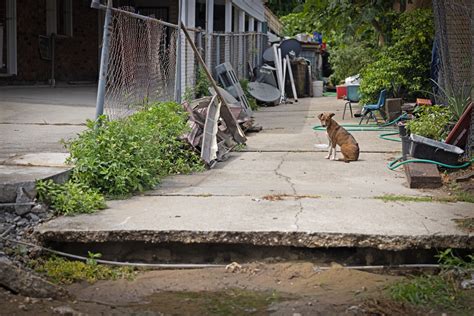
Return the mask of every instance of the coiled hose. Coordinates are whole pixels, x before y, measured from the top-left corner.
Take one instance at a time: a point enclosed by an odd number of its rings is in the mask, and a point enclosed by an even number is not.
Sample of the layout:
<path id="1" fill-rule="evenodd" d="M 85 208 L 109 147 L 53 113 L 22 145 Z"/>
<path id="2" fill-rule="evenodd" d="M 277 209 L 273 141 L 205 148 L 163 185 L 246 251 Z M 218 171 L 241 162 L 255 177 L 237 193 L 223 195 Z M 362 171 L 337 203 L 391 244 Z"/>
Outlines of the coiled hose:
<path id="1" fill-rule="evenodd" d="M 401 139 L 397 138 L 389 137 L 390 136 L 397 135 L 400 133 L 397 131 L 393 132 L 393 128 L 388 127 L 406 118 L 408 114 L 404 113 L 397 118 L 391 121 L 381 125 L 373 124 L 360 125 L 358 124 L 345 124 L 341 125 L 347 130 L 356 132 L 361 131 L 392 131 L 388 133 L 381 133 L 378 138 L 389 141 L 401 142 Z M 394 170 L 403 165 L 409 163 L 428 163 L 435 164 L 442 167 L 452 169 L 461 169 L 467 167 L 474 162 L 474 158 L 462 164 L 458 165 L 450 165 L 446 164 L 436 161 L 425 159 L 410 159 L 402 161 L 403 155 L 388 163 L 388 167 L 390 170 Z M 317 131 L 324 131 L 325 127 L 318 125 L 312 128 Z"/>

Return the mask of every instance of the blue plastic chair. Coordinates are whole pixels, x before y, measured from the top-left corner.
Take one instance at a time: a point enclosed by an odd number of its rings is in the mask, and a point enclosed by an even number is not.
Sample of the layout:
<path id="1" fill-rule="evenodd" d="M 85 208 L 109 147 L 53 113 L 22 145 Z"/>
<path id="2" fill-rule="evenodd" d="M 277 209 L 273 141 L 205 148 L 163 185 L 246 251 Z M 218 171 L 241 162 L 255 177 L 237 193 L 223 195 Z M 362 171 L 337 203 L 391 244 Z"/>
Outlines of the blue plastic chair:
<path id="1" fill-rule="evenodd" d="M 342 119 L 344 119 L 347 106 L 349 106 L 351 117 L 353 117 L 352 106 L 351 102 L 352 103 L 358 103 L 360 99 L 359 86 L 360 85 L 348 85 L 347 88 L 347 96 L 344 98 L 347 102 L 345 104 Z"/>
<path id="2" fill-rule="evenodd" d="M 378 121 L 376 115 L 373 113 L 377 111 L 381 114 L 381 109 L 384 105 L 385 104 L 386 96 L 387 91 L 385 89 L 380 92 L 380 93 L 378 101 L 376 104 L 372 104 L 364 105 L 361 112 L 361 119 L 359 123 L 359 125 L 361 124 L 364 118 L 367 118 L 366 125 L 371 117 L 372 118 L 376 121 L 378 125 Z"/>

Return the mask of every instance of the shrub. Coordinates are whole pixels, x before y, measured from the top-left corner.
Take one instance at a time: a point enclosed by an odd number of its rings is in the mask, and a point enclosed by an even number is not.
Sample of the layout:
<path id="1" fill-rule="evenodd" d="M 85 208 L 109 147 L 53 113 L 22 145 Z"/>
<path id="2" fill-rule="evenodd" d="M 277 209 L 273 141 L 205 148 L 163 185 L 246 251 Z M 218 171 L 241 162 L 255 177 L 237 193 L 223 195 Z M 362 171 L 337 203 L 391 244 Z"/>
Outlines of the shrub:
<path id="1" fill-rule="evenodd" d="M 371 63 L 374 59 L 376 54 L 373 49 L 359 45 L 351 45 L 347 46 L 342 46 L 331 50 L 329 59 L 333 72 L 330 78 L 332 82 L 338 83 L 346 78 L 360 73 L 362 69 Z"/>
<path id="2" fill-rule="evenodd" d="M 50 205 L 56 214 L 69 215 L 84 213 L 91 213 L 98 209 L 104 209 L 106 206 L 104 197 L 96 190 L 91 188 L 84 184 L 69 181 L 64 184 L 59 184 L 55 183 L 51 180 L 41 181 L 42 180 L 36 182 L 36 187 L 38 194 L 40 200 Z"/>
<path id="3" fill-rule="evenodd" d="M 360 90 L 362 96 L 361 103 L 371 103 L 375 102 L 379 93 L 383 89 L 387 89 L 392 95 L 396 96 L 414 98 L 423 90 L 429 90 L 430 86 L 429 77 L 430 62 L 431 58 L 432 41 L 434 30 L 433 18 L 431 10 L 423 9 L 419 9 L 410 12 L 406 12 L 400 15 L 398 22 L 399 28 L 392 30 L 392 45 L 382 48 L 377 60 L 366 67 L 361 74 L 362 78 Z"/>
<path id="4" fill-rule="evenodd" d="M 88 129 L 80 134 L 78 138 L 66 143 L 70 156 L 69 161 L 75 164 L 72 177 L 73 181 L 84 184 L 92 188 L 96 188 L 105 195 L 115 197 L 127 195 L 134 192 L 149 189 L 156 185 L 161 177 L 171 174 L 186 173 L 197 170 L 202 170 L 203 166 L 198 155 L 192 151 L 188 147 L 180 138 L 187 130 L 187 115 L 179 104 L 172 102 L 152 104 L 147 108 L 126 118 L 114 121 L 108 121 L 104 116 L 95 121 L 87 121 Z"/>
<path id="5" fill-rule="evenodd" d="M 436 105 L 432 106 L 424 106 L 418 109 L 419 116 L 415 119 L 411 120 L 407 122 L 407 128 L 411 133 L 436 140 L 441 141 L 446 137 L 448 132 L 447 127 L 451 119 L 451 112 L 447 107 Z"/>

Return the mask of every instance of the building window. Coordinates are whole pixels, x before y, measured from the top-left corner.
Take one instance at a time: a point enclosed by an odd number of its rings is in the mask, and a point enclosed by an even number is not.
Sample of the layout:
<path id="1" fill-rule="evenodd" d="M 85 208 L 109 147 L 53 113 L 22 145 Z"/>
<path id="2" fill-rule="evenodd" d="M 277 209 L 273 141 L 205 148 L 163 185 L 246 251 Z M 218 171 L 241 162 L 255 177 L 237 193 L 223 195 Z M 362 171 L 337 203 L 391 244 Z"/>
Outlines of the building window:
<path id="1" fill-rule="evenodd" d="M 55 34 L 61 36 L 73 37 L 73 19 L 72 0 L 46 0 L 47 20 L 47 35 Z"/>

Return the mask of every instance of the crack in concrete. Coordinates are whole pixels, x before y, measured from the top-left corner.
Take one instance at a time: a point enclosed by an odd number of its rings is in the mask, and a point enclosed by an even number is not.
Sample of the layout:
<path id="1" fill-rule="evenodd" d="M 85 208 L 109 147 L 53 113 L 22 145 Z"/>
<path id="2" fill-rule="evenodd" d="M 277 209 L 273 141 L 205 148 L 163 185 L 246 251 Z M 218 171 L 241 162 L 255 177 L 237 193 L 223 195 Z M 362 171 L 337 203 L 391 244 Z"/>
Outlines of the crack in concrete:
<path id="1" fill-rule="evenodd" d="M 291 150 L 265 149 L 244 149 L 239 152 L 244 153 L 327 153 L 327 150 L 308 150 L 304 149 L 300 150 Z M 400 153 L 400 151 L 399 150 L 387 151 L 380 151 L 375 150 L 371 151 L 362 151 L 359 153 L 370 154 L 391 154 Z"/>
<path id="2" fill-rule="evenodd" d="M 38 122 L 25 122 L 21 123 L 17 122 L 0 122 L 0 125 L 28 125 L 49 126 L 86 126 L 86 124 L 84 123 L 58 123 Z"/>
<path id="3" fill-rule="evenodd" d="M 294 196 L 298 196 L 297 191 L 291 177 L 285 175 L 280 172 L 280 170 L 285 161 L 285 157 L 289 155 L 290 153 L 291 152 L 286 152 L 286 154 L 281 157 L 281 160 L 277 167 L 276 167 L 274 171 L 277 176 L 284 179 L 289 184 L 291 189 L 292 189 Z M 298 202 L 299 209 L 296 213 L 295 216 L 294 227 L 295 225 L 297 232 L 299 229 L 299 223 L 298 225 L 299 217 L 304 210 L 303 205 L 301 199 L 297 199 L 296 201 Z"/>

